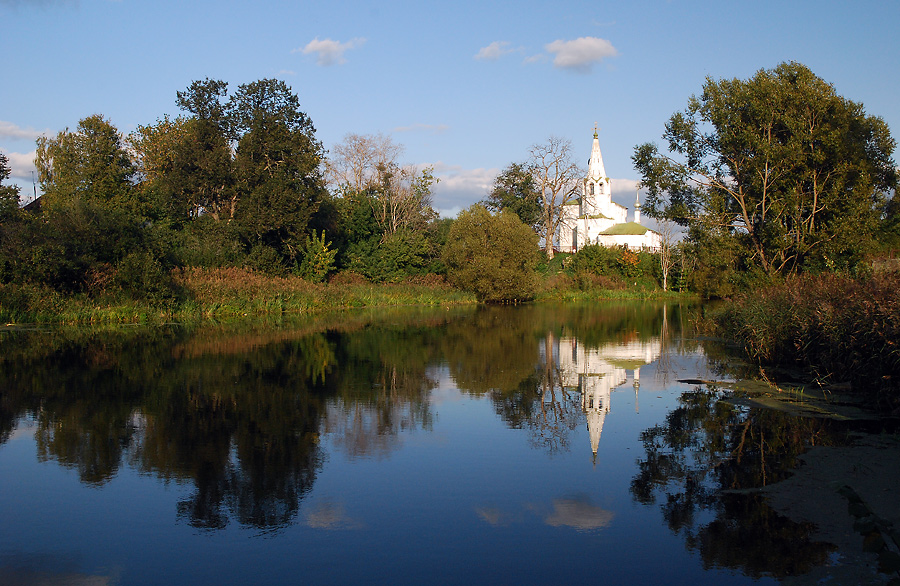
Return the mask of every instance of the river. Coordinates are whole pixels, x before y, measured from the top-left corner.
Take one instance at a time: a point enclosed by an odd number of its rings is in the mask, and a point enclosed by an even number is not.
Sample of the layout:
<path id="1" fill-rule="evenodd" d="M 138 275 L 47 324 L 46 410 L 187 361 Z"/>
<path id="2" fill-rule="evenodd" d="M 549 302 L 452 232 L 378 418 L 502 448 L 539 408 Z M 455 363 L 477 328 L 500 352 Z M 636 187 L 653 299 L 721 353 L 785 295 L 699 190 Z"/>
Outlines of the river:
<path id="1" fill-rule="evenodd" d="M 96 328 L 6 328 L 0 340 L 0 584 L 561 584 L 566 583 L 767 584 L 828 571 L 842 559 L 838 546 L 818 539 L 811 523 L 791 521 L 769 507 L 760 488 L 785 479 L 808 446 L 845 443 L 848 430 L 826 418 L 799 417 L 733 400 L 727 351 L 692 334 L 693 309 L 670 305 L 610 303 L 587 305 L 378 310 L 265 322 Z"/>

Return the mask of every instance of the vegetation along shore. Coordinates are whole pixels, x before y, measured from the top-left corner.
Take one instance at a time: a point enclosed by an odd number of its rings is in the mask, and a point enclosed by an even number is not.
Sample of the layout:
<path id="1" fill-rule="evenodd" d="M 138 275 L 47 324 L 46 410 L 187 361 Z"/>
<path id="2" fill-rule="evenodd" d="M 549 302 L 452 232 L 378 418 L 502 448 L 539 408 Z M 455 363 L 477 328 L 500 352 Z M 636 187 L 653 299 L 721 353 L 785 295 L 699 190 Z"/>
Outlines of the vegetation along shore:
<path id="1" fill-rule="evenodd" d="M 597 146 L 587 175 L 576 162 L 570 141 L 556 137 L 523 149 L 524 156 L 503 169 L 482 201 L 451 218 L 440 218 L 431 205 L 434 169 L 401 164 L 402 145 L 381 134 L 349 135 L 328 153 L 318 139 L 312 122 L 284 81 L 264 78 L 231 91 L 226 81 L 201 79 L 174 95 L 183 115 L 164 117 L 124 135 L 100 114 L 82 118 L 74 129 L 37 139 L 36 164 L 42 197 L 23 208 L 18 187 L 0 184 L 0 321 L 59 323 L 137 322 L 301 313 L 359 306 L 584 301 L 598 298 L 679 298 L 678 295 L 729 300 L 716 318 L 718 333 L 741 344 L 747 356 L 762 365 L 800 365 L 821 383 L 848 383 L 872 391 L 884 405 L 897 409 L 899 295 L 896 262 L 891 260 L 900 246 L 895 141 L 883 120 L 836 93 L 833 87 L 798 62 L 761 70 L 749 79 L 709 79 L 664 126 L 664 148 L 650 142 L 637 145 L 632 158 L 646 202 L 636 207 L 635 221 L 585 241 L 589 226 L 599 226 L 605 219 L 585 207 L 596 184 L 599 196 L 608 195 L 609 178 L 590 175 L 603 167 Z M 651 248 L 611 246 L 600 237 L 629 238 L 643 233 L 638 211 L 655 220 Z M 7 157 L 0 152 L 0 183 L 11 175 Z"/>

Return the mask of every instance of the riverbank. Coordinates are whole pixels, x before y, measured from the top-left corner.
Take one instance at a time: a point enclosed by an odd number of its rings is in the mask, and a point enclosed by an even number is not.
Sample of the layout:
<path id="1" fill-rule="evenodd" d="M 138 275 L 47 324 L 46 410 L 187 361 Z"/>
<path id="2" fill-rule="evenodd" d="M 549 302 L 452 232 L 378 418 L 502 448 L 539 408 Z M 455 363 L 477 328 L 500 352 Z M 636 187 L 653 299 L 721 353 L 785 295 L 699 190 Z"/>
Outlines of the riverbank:
<path id="1" fill-rule="evenodd" d="M 145 323 L 306 314 L 353 308 L 408 306 L 451 306 L 477 303 L 474 294 L 452 287 L 441 276 L 433 275 L 409 279 L 400 283 L 370 283 L 364 279 L 346 275 L 326 283 L 311 283 L 297 277 L 273 277 L 249 270 L 233 268 L 211 269 L 193 268 L 173 271 L 174 288 L 166 295 L 157 295 L 154 302 L 111 296 L 65 295 L 49 289 L 30 286 L 0 285 L 0 323 L 22 323 L 99 324 L 104 323 Z M 595 286 L 582 288 L 569 281 L 550 282 L 537 293 L 535 303 L 580 302 L 596 300 L 695 300 L 694 295 L 663 291 L 643 284 L 632 288 Z"/>
<path id="2" fill-rule="evenodd" d="M 812 381 L 821 386 L 848 387 L 855 392 L 867 395 L 883 410 L 900 412 L 900 273 L 886 273 L 864 278 L 854 278 L 838 275 L 817 275 L 788 280 L 778 285 L 742 294 L 721 306 L 712 315 L 715 333 L 738 346 L 746 358 L 764 369 L 802 368 Z"/>

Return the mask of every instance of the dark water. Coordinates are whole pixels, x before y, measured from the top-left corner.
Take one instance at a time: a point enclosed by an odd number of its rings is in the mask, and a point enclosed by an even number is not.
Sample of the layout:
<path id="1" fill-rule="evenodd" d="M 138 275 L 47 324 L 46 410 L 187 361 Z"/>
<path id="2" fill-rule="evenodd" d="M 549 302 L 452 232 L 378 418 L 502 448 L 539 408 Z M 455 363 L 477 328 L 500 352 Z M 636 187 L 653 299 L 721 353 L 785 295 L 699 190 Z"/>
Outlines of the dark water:
<path id="1" fill-rule="evenodd" d="M 303 322 L 193 328 L 180 326 L 97 330 L 3 331 L 0 335 L 0 584 L 563 584 L 717 584 L 770 583 L 827 562 L 832 546 L 810 541 L 810 529 L 775 516 L 758 498 L 719 493 L 720 488 L 749 488 L 777 480 L 806 443 L 827 441 L 829 431 L 819 422 L 731 406 L 714 385 L 691 385 L 677 380 L 722 378 L 686 327 L 690 310 L 676 307 L 623 305 L 415 310 L 340 315 Z"/>

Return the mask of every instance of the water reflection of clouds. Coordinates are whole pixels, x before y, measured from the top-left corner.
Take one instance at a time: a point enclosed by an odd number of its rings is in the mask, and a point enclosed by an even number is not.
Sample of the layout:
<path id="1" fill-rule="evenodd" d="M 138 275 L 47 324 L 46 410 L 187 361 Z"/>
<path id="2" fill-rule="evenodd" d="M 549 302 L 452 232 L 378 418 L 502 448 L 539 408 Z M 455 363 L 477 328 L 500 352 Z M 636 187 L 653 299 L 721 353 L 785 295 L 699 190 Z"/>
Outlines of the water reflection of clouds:
<path id="1" fill-rule="evenodd" d="M 314 505 L 305 515 L 305 524 L 311 528 L 329 530 L 349 530 L 362 528 L 363 524 L 359 521 L 347 515 L 344 505 L 340 503 L 335 503 L 328 501 L 324 501 Z"/>
<path id="2" fill-rule="evenodd" d="M 592 504 L 588 498 L 582 495 L 573 498 L 555 499 L 553 503 L 553 513 L 545 518 L 545 522 L 552 527 L 568 526 L 580 531 L 592 531 L 607 527 L 614 517 L 614 513 Z"/>
<path id="3" fill-rule="evenodd" d="M 592 503 L 587 495 L 579 495 L 571 497 L 553 499 L 552 510 L 548 512 L 546 506 L 530 504 L 524 505 L 525 510 L 539 517 L 548 525 L 555 527 L 570 527 L 580 532 L 597 531 L 610 525 L 615 515 L 612 511 L 606 510 Z M 492 526 L 505 527 L 524 520 L 524 516 L 520 513 L 513 513 L 494 507 L 480 507 L 475 510 L 476 514 L 484 521 Z"/>

